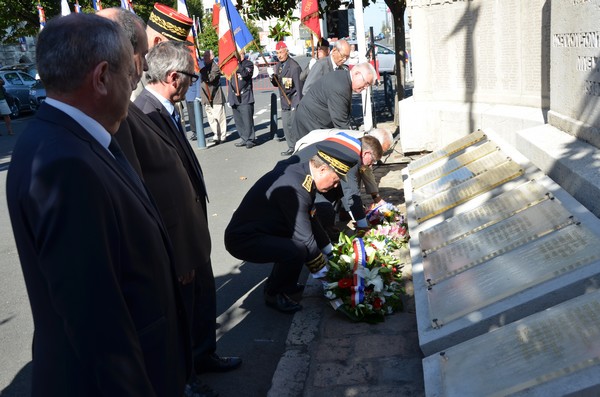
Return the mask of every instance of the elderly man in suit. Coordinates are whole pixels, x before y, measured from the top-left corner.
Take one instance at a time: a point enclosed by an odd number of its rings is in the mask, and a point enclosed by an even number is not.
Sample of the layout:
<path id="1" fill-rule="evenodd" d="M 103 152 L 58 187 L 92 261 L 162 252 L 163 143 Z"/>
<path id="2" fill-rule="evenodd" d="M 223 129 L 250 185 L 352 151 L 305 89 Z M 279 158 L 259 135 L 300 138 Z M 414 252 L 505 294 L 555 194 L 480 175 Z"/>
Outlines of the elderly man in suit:
<path id="1" fill-rule="evenodd" d="M 323 76 L 334 70 L 343 69 L 344 62 L 349 58 L 351 49 L 349 43 L 345 40 L 339 40 L 335 42 L 334 48 L 331 51 L 328 56 L 321 58 L 310 68 L 302 89 L 303 96 L 307 94 L 311 86 Z"/>
<path id="2" fill-rule="evenodd" d="M 192 340 L 194 352 L 194 365 L 197 373 L 213 371 L 221 372 L 237 368 L 242 363 L 238 357 L 219 357 L 216 353 L 216 294 L 214 277 L 210 260 L 211 240 L 208 227 L 207 208 L 207 193 L 200 164 L 179 123 L 175 102 L 183 98 L 192 80 L 198 78 L 193 73 L 193 61 L 186 44 L 168 41 L 152 47 L 147 56 L 149 81 L 145 89 L 135 101 L 135 105 L 150 119 L 158 131 L 152 135 L 142 130 L 137 132 L 137 154 L 142 162 L 142 173 L 156 195 L 158 204 L 172 235 L 187 307 L 192 324 Z"/>
<path id="3" fill-rule="evenodd" d="M 313 130 L 333 127 L 344 129 L 350 129 L 350 124 L 352 93 L 359 93 L 374 83 L 376 76 L 375 70 L 371 64 L 365 62 L 357 65 L 351 70 L 339 70 L 331 72 L 321 78 L 315 86 L 302 99 L 296 111 L 290 136 L 291 141 L 287 143 L 294 147 L 296 142 Z M 286 154 L 291 155 L 293 151 Z"/>
<path id="4" fill-rule="evenodd" d="M 255 101 L 253 91 L 253 85 L 252 78 L 254 70 L 254 66 L 252 62 L 245 58 L 245 53 L 240 50 L 238 62 L 239 60 L 237 71 L 230 77 L 228 88 L 228 102 L 231 107 L 236 128 L 240 137 L 240 141 L 235 144 L 236 147 L 244 147 L 251 149 L 256 145 L 255 140 L 255 134 L 253 117 L 254 115 L 254 105 Z"/>
<path id="5" fill-rule="evenodd" d="M 218 65 L 214 58 L 214 54 L 212 50 L 206 50 L 203 55 L 205 65 L 200 71 L 202 84 L 201 85 L 201 100 L 205 110 L 207 119 L 214 135 L 210 141 L 216 145 L 225 142 L 227 129 L 225 105 L 225 97 L 222 89 L 220 85 L 220 81 L 222 75 Z"/>
<path id="6" fill-rule="evenodd" d="M 72 14 L 49 21 L 38 37 L 36 59 L 48 96 L 16 144 L 7 178 L 7 199 L 12 225 L 30 300 L 35 327 L 33 345 L 32 396 L 181 396 L 191 367 L 189 331 L 173 267 L 173 258 L 166 228 L 143 184 L 123 155 L 112 136 L 126 116 L 133 82 L 134 69 L 132 47 L 122 30 L 112 21 L 91 14 Z"/>

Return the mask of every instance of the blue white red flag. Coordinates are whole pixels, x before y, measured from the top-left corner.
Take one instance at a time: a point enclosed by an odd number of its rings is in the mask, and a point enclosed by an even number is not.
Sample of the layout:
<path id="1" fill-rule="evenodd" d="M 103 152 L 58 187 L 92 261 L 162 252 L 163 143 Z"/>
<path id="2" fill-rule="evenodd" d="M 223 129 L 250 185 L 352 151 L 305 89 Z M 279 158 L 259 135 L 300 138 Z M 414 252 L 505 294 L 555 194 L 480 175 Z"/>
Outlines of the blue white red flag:
<path id="1" fill-rule="evenodd" d="M 37 6 L 39 20 L 40 26 L 40 31 L 45 27 L 46 21 L 45 13 L 43 8 L 39 2 Z"/>
<path id="2" fill-rule="evenodd" d="M 92 5 L 96 12 L 102 10 L 102 5 L 101 0 L 92 0 Z"/>
<path id="3" fill-rule="evenodd" d="M 74 12 L 77 13 L 81 13 L 81 7 L 78 2 L 78 0 L 76 0 L 74 7 Z"/>
<path id="4" fill-rule="evenodd" d="M 136 13 L 135 12 L 133 8 L 133 4 L 131 0 L 121 0 L 121 8 L 127 9 L 128 10 L 134 13 Z"/>
<path id="5" fill-rule="evenodd" d="M 254 39 L 235 7 L 230 0 L 221 0 L 221 8 L 226 8 L 226 13 L 230 22 L 231 29 L 233 33 L 236 45 L 239 50 L 244 50 L 252 43 Z"/>
<path id="6" fill-rule="evenodd" d="M 218 27 L 218 33 L 219 41 L 218 39 L 219 53 L 219 67 L 224 76 L 228 79 L 235 73 L 238 67 L 238 60 L 236 54 L 236 44 L 231 30 L 226 8 L 221 4 L 219 8 Z"/>

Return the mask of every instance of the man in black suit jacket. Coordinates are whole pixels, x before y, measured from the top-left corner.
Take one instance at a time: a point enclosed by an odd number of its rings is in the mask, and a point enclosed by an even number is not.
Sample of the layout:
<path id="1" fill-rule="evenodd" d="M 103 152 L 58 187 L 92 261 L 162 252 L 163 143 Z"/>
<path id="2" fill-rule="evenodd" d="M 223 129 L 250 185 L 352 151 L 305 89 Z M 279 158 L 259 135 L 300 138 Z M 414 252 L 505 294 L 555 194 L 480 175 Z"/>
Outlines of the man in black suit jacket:
<path id="1" fill-rule="evenodd" d="M 229 80 L 228 89 L 228 102 L 231 107 L 234 120 L 241 141 L 235 144 L 236 147 L 254 148 L 255 144 L 255 134 L 253 117 L 254 115 L 254 105 L 255 101 L 253 91 L 252 77 L 254 70 L 254 66 L 251 61 L 245 58 L 245 54 L 242 50 L 239 54 L 239 63 L 236 71 Z"/>
<path id="2" fill-rule="evenodd" d="M 174 103 L 184 97 L 192 79 L 195 79 L 193 62 L 186 44 L 168 41 L 154 46 L 147 55 L 149 81 L 131 108 L 128 123 L 143 175 L 156 199 L 174 244 L 176 259 L 189 317 L 192 324 L 192 341 L 194 353 L 194 365 L 197 372 L 225 371 L 237 368 L 242 363 L 238 357 L 219 357 L 216 353 L 216 294 L 214 277 L 210 260 L 211 244 L 207 214 L 207 193 L 200 164 L 180 124 L 173 115 L 175 111 Z M 155 126 L 148 129 L 146 118 Z M 147 115 L 142 117 L 138 112 Z"/>
<path id="3" fill-rule="evenodd" d="M 313 87 L 302 99 L 297 109 L 292 125 L 291 140 L 288 144 L 293 148 L 298 140 L 313 130 L 327 128 L 334 128 L 350 129 L 350 123 L 352 92 L 359 93 L 374 83 L 376 76 L 375 68 L 366 62 L 357 65 L 351 71 L 341 70 L 333 71 L 321 77 Z"/>
<path id="4" fill-rule="evenodd" d="M 332 71 L 340 69 L 344 69 L 344 62 L 349 58 L 351 49 L 349 43 L 345 40 L 338 40 L 329 55 L 320 59 L 310 68 L 302 89 L 303 96 L 307 94 L 311 86 L 323 76 Z"/>
<path id="5" fill-rule="evenodd" d="M 49 21 L 38 37 L 36 60 L 49 97 L 16 143 L 7 177 L 7 199 L 11 220 L 31 305 L 35 327 L 33 346 L 32 396 L 181 396 L 191 367 L 188 325 L 174 272 L 170 242 L 160 216 L 145 188 L 111 137 L 125 117 L 132 88 L 133 61 L 131 44 L 118 26 L 107 19 L 88 14 L 73 14 Z"/>

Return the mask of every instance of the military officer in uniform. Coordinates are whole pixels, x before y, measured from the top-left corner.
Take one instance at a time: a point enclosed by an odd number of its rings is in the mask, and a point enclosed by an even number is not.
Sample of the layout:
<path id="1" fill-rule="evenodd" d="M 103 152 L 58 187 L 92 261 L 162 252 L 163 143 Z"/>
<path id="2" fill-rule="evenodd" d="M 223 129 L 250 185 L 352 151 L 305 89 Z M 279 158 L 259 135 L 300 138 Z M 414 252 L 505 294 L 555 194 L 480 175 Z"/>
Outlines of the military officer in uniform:
<path id="1" fill-rule="evenodd" d="M 280 94 L 280 98 L 282 114 L 281 116 L 282 120 L 284 134 L 288 144 L 288 149 L 281 155 L 289 155 L 293 153 L 294 148 L 291 144 L 290 133 L 294 112 L 299 103 L 302 98 L 302 83 L 300 79 L 300 75 L 302 70 L 298 63 L 289 56 L 289 52 L 286 44 L 282 40 L 275 45 L 279 61 L 274 68 L 268 66 L 267 71 L 273 85 L 278 87 Z"/>
<path id="2" fill-rule="evenodd" d="M 316 219 L 311 214 L 317 192 L 326 192 L 338 186 L 340 180 L 359 161 L 356 153 L 339 143 L 326 140 L 317 144 L 318 148 L 315 155 L 305 161 L 294 164 L 278 163 L 274 169 L 260 178 L 248 192 L 235 212 L 225 232 L 225 247 L 236 258 L 250 262 L 261 263 L 275 262 L 265 287 L 265 304 L 285 313 L 293 313 L 303 307 L 289 296 L 301 291 L 304 286 L 296 284 L 304 263 L 316 279 L 326 274 L 326 255 L 332 251 L 331 243 Z"/>
<path id="3" fill-rule="evenodd" d="M 340 132 L 325 139 L 337 142 L 353 149 L 360 160 L 348 173 L 346 178 L 342 180 L 339 186 L 325 193 L 318 193 L 315 201 L 316 213 L 321 224 L 333 240 L 340 232 L 334 227 L 336 214 L 335 210 L 339 203 L 352 215 L 359 233 L 369 229 L 360 192 L 360 182 L 364 175 L 372 175 L 371 168 L 383 155 L 382 141 L 389 150 L 390 134 L 375 132 L 375 135 L 365 135 L 358 138 L 347 132 Z M 304 147 L 284 162 L 293 163 L 302 162 L 312 157 L 318 151 L 319 141 Z"/>

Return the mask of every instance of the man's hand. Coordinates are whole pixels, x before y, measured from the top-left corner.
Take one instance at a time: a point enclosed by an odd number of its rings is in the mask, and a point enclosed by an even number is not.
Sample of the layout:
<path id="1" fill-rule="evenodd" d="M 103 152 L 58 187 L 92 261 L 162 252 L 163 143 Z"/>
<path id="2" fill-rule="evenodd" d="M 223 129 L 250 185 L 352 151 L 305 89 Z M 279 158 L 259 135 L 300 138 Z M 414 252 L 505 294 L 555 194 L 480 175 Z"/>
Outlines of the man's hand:
<path id="1" fill-rule="evenodd" d="M 188 273 L 178 277 L 178 280 L 182 285 L 186 285 L 190 283 L 194 280 L 195 274 L 195 270 L 193 270 Z"/>
<path id="2" fill-rule="evenodd" d="M 267 72 L 270 78 L 274 75 L 274 69 L 271 67 L 267 67 Z"/>

